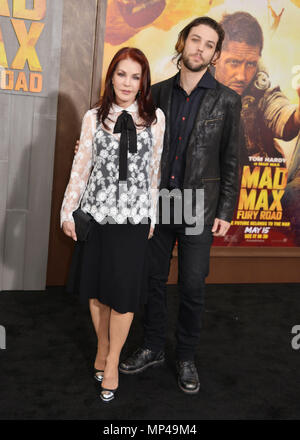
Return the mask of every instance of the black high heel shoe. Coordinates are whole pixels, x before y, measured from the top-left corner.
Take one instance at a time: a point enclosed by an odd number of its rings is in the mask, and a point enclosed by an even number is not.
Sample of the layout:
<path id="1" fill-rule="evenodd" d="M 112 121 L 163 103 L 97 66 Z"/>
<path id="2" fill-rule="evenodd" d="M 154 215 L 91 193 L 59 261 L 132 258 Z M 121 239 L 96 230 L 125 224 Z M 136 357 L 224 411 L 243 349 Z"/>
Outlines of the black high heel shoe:
<path id="1" fill-rule="evenodd" d="M 98 382 L 102 382 L 104 374 L 104 370 L 101 370 L 94 368 L 94 377 Z M 97 373 L 101 373 L 102 374 L 97 374 Z"/>
<path id="2" fill-rule="evenodd" d="M 101 390 L 100 397 L 103 402 L 108 402 L 112 401 L 115 397 L 115 395 L 118 389 L 118 387 L 114 389 L 108 389 L 101 386 Z"/>

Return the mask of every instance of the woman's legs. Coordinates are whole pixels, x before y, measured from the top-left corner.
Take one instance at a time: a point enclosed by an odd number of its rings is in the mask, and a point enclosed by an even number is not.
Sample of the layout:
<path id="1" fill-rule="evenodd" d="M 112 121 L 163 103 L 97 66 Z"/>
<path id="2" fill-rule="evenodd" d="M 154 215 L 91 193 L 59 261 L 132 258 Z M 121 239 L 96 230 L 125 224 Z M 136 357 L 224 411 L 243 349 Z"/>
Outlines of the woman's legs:
<path id="1" fill-rule="evenodd" d="M 110 307 L 101 303 L 96 299 L 90 299 L 89 302 L 90 309 L 92 320 L 95 330 L 97 337 L 97 353 L 94 366 L 95 368 L 100 370 L 104 370 L 107 356 L 109 351 L 109 327 L 110 311 L 111 311 Z"/>
<path id="2" fill-rule="evenodd" d="M 90 299 L 89 303 L 91 315 L 98 341 L 98 345 L 97 354 L 94 365 L 96 369 L 104 370 L 104 378 L 102 382 L 102 387 L 110 389 L 114 389 L 118 387 L 118 371 L 119 359 L 122 348 L 127 338 L 134 314 L 130 312 L 122 314 L 101 303 L 96 299 Z"/>
<path id="3" fill-rule="evenodd" d="M 103 388 L 114 389 L 118 387 L 118 369 L 120 353 L 123 346 L 127 338 L 134 314 L 130 312 L 122 314 L 117 312 L 113 309 L 111 309 L 109 331 L 109 350 L 108 355 L 106 359 L 106 364 L 104 372 L 104 377 L 102 383 Z"/>

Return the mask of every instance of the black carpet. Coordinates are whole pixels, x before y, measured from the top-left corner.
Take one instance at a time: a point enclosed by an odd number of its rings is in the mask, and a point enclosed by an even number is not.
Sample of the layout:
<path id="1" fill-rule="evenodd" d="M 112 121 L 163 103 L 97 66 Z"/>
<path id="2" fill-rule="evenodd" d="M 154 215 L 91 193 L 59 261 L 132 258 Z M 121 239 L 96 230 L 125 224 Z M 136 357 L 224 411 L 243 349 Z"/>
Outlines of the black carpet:
<path id="1" fill-rule="evenodd" d="M 6 349 L 0 349 L 0 420 L 18 420 L 133 420 L 265 420 L 300 419 L 300 351 L 292 348 L 292 327 L 300 324 L 300 284 L 274 284 L 254 285 L 208 285 L 201 341 L 197 356 L 201 387 L 199 394 L 194 396 L 184 395 L 177 386 L 174 362 L 174 334 L 178 303 L 177 286 L 168 286 L 169 322 L 169 331 L 166 349 L 167 361 L 163 367 L 148 370 L 139 375 L 129 376 L 120 375 L 120 386 L 117 399 L 109 404 L 103 404 L 99 397 L 99 386 L 92 377 L 96 340 L 88 309 L 83 307 L 75 298 L 64 292 L 64 288 L 49 288 L 44 292 L 0 292 L 0 324 L 6 328 Z M 122 359 L 140 344 L 142 335 L 141 316 L 137 315 L 122 353 Z"/>

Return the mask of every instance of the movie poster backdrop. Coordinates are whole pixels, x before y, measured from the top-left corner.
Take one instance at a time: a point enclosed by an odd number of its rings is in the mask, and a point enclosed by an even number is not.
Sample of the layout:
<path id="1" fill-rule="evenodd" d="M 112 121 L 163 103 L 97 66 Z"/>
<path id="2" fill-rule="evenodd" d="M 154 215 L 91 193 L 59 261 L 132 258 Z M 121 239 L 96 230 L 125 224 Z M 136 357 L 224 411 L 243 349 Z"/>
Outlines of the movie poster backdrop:
<path id="1" fill-rule="evenodd" d="M 240 94 L 242 98 L 239 195 L 231 227 L 226 237 L 213 240 L 215 246 L 278 246 L 293 247 L 300 246 L 300 147 L 299 128 L 293 119 L 299 102 L 300 70 L 299 45 L 300 0 L 255 0 L 248 2 L 236 0 L 108 0 L 103 65 L 104 74 L 112 57 L 121 47 L 128 46 L 138 47 L 145 53 L 150 63 L 153 84 L 176 74 L 177 68 L 173 60 L 178 33 L 182 28 L 196 17 L 206 15 L 224 23 L 229 19 L 230 38 L 223 50 L 221 57 L 211 71 L 217 79 Z M 238 24 L 240 12 L 250 14 L 249 28 L 252 40 L 245 43 L 244 31 Z"/>

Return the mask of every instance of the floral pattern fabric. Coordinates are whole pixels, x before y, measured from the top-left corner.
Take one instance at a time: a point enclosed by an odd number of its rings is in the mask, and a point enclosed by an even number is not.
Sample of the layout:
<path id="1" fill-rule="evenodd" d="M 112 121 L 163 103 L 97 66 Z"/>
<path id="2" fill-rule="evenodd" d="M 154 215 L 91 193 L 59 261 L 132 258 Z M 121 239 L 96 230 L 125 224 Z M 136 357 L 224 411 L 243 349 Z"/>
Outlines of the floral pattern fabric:
<path id="1" fill-rule="evenodd" d="M 165 126 L 165 118 L 163 113 L 160 109 L 156 109 L 157 122 L 150 127 L 141 126 L 143 121 L 139 118 L 137 102 L 126 109 L 131 115 L 137 130 L 137 153 L 128 153 L 127 159 L 128 165 L 127 181 L 119 182 L 119 148 L 120 134 L 113 134 L 114 125 L 118 117 L 124 109 L 114 103 L 106 121 L 108 129 L 101 123 L 97 126 L 96 120 L 97 114 L 97 109 L 90 110 L 84 115 L 78 151 L 74 158 L 69 182 L 66 189 L 61 211 L 61 226 L 64 221 L 74 221 L 72 214 L 81 203 L 82 210 L 91 214 L 97 222 L 102 223 L 112 221 L 120 224 L 125 222 L 129 219 L 132 223 L 138 224 L 145 219 L 150 218 L 152 227 L 155 223 L 157 202 L 160 179 L 160 164 Z"/>

